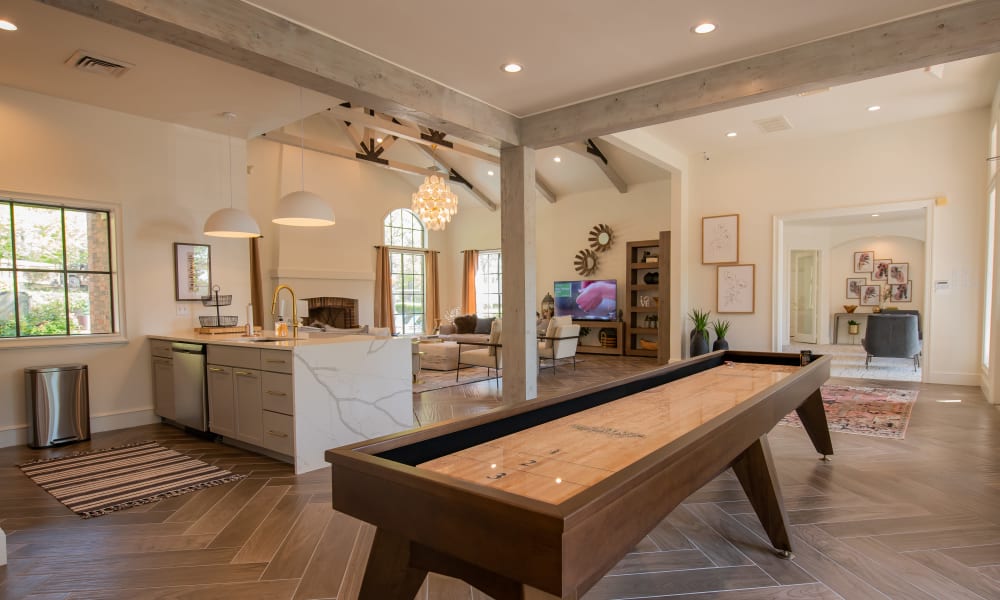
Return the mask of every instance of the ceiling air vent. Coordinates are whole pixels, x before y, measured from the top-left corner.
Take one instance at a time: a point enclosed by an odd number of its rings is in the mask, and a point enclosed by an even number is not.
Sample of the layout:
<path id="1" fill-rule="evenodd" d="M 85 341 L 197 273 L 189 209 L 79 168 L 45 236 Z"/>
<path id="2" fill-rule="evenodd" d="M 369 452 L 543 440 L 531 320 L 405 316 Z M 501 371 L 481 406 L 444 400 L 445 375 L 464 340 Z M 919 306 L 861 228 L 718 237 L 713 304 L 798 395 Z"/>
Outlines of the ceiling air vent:
<path id="1" fill-rule="evenodd" d="M 102 56 L 83 50 L 78 50 L 67 60 L 65 64 L 82 71 L 114 77 L 120 77 L 131 69 L 134 65 L 126 62 Z"/>
<path id="2" fill-rule="evenodd" d="M 786 117 L 782 116 L 774 117 L 756 120 L 754 122 L 763 133 L 772 133 L 780 131 L 787 130 L 793 127 Z"/>

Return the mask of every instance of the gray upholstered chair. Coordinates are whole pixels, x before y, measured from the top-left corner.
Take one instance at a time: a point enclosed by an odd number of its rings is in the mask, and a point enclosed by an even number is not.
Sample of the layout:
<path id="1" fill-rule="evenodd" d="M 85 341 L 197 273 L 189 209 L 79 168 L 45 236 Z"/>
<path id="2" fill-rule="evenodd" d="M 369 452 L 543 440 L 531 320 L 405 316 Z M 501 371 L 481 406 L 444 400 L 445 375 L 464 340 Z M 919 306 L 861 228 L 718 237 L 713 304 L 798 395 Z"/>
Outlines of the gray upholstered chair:
<path id="1" fill-rule="evenodd" d="M 867 353 L 866 360 L 866 369 L 874 357 L 913 358 L 915 372 L 919 366 L 919 361 L 922 350 L 922 343 L 919 335 L 918 316 L 910 314 L 876 314 L 868 317 L 865 337 L 862 340 L 862 344 Z"/>

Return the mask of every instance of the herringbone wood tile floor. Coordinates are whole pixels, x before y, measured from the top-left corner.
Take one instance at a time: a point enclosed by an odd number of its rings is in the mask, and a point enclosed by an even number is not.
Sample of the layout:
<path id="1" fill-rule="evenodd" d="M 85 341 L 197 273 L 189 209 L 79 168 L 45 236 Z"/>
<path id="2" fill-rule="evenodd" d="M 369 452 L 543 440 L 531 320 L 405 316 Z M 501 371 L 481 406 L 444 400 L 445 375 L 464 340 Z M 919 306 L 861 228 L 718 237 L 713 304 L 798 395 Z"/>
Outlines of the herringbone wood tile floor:
<path id="1" fill-rule="evenodd" d="M 921 390 L 905 441 L 834 434 L 834 462 L 820 462 L 802 430 L 779 426 L 769 435 L 793 530 L 794 560 L 782 560 L 772 553 L 746 498 L 732 474 L 724 473 L 669 515 L 587 595 L 586 599 L 686 597 L 701 600 L 820 599 L 1000 599 L 1000 417 L 976 388 L 892 383 Z M 296 477 L 289 466 L 237 449 L 194 437 L 158 424 L 96 435 L 91 442 L 53 450 L 0 449 L 0 525 L 8 534 L 9 566 L 0 568 L 0 598 L 43 600 L 94 599 L 264 599 L 350 598 L 357 588 L 358 555 L 351 552 L 366 534 L 360 523 L 330 509 L 330 478 L 326 469 Z M 244 480 L 93 519 L 81 520 L 26 478 L 15 465 L 34 458 L 109 446 L 148 438 L 249 476 Z M 498 406 L 497 385 L 484 382 L 424 394 L 415 400 L 416 415 L 425 423 L 472 414 Z M 540 395 L 551 395 L 653 366 L 650 361 L 613 357 L 589 357 L 575 370 L 544 371 L 539 378 Z M 458 581 L 431 575 L 418 597 L 439 600 L 483 600 L 486 596 Z"/>

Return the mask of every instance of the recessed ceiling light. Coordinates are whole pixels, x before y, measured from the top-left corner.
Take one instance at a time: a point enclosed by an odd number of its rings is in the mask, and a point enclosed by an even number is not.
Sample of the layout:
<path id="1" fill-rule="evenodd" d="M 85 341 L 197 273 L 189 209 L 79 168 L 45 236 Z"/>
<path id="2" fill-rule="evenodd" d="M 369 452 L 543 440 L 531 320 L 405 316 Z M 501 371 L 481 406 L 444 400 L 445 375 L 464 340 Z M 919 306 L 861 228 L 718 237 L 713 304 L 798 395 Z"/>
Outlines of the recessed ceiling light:
<path id="1" fill-rule="evenodd" d="M 866 108 L 870 112 L 875 112 L 881 109 L 881 106 L 877 105 L 872 105 Z"/>
<path id="2" fill-rule="evenodd" d="M 737 137 L 738 133 L 734 131 L 730 131 L 725 134 L 725 136 L 730 138 Z"/>
<path id="3" fill-rule="evenodd" d="M 16 25 L 8 20 L 4 20 L 0 19 L 0 30 L 11 31 L 15 31 L 18 29 Z"/>
<path id="4" fill-rule="evenodd" d="M 716 30 L 716 25 L 712 23 L 706 22 L 692 27 L 691 31 L 698 34 L 705 34 L 710 33 Z"/>
<path id="5" fill-rule="evenodd" d="M 495 172 L 492 170 L 488 170 L 487 172 L 488 176 L 492 176 L 491 177 L 495 175 Z"/>
<path id="6" fill-rule="evenodd" d="M 561 158 L 560 156 L 556 156 L 552 158 L 554 162 L 559 163 L 561 162 Z"/>
<path id="7" fill-rule="evenodd" d="M 517 63 L 506 63 L 501 66 L 503 71 L 509 73 L 518 73 L 523 70 L 523 66 Z"/>
<path id="8" fill-rule="evenodd" d="M 872 217 L 879 217 L 880 215 L 879 213 L 875 213 L 870 216 Z"/>

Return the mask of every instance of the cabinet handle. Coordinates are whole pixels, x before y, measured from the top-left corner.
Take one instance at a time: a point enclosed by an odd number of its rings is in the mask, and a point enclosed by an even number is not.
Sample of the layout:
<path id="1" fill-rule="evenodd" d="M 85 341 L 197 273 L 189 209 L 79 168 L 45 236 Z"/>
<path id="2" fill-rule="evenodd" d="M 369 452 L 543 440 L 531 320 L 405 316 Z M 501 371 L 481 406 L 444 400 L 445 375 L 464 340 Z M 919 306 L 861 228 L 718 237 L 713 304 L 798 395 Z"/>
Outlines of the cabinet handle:
<path id="1" fill-rule="evenodd" d="M 268 363 L 287 364 L 287 360 L 277 359 L 267 359 L 264 361 Z"/>
<path id="2" fill-rule="evenodd" d="M 267 390 L 266 393 L 273 396 L 278 396 L 283 397 L 287 396 L 287 394 L 283 392 L 274 391 L 272 390 Z"/>
<path id="3" fill-rule="evenodd" d="M 224 372 L 224 369 L 219 367 L 210 367 L 207 369 L 211 372 Z"/>
<path id="4" fill-rule="evenodd" d="M 251 372 L 247 371 L 235 371 L 235 375 L 240 376 L 251 377 L 255 377 L 255 374 Z"/>
<path id="5" fill-rule="evenodd" d="M 268 434 L 276 437 L 285 438 L 289 437 L 287 433 L 279 432 L 272 430 L 269 429 L 267 432 Z"/>

